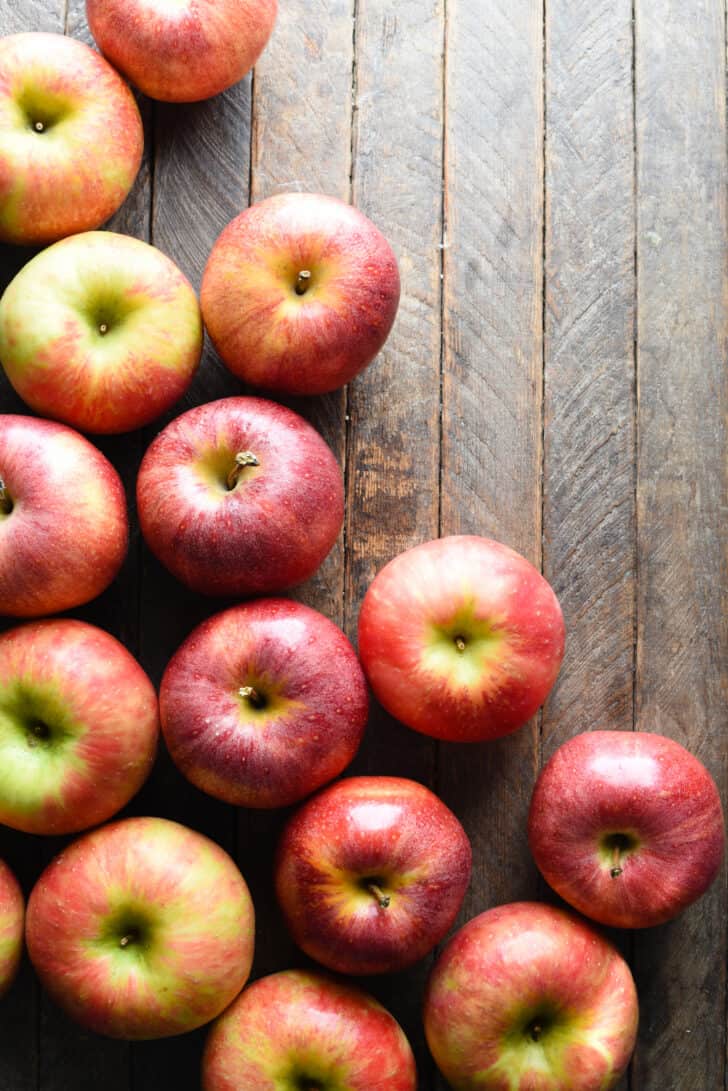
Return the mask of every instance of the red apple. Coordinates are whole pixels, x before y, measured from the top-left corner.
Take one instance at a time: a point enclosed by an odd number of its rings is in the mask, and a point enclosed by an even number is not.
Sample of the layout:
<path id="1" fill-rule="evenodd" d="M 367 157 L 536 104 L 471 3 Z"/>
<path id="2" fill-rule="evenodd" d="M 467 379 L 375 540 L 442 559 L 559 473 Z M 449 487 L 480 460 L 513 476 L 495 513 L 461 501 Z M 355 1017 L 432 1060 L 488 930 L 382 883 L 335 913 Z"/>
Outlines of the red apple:
<path id="1" fill-rule="evenodd" d="M 143 148 L 143 128 L 132 92 L 111 66 L 87 45 L 59 34 L 26 33 L 0 38 L 0 178 L 0 241 L 27 244 L 45 243 L 102 225 L 124 201 L 139 170 Z"/>
<path id="2" fill-rule="evenodd" d="M 376 1000 L 349 985 L 336 982 L 320 974 L 300 971 L 287 971 L 267 976 L 250 985 L 218 1019 L 209 1033 L 203 1057 L 202 1091 L 389 1091 L 416 1091 L 416 1071 L 413 1053 L 399 1024 Z"/>
<path id="3" fill-rule="evenodd" d="M 198 406 L 177 418 L 153 441 L 142 462 L 137 483 L 137 502 L 142 533 L 152 551 L 171 572 L 191 589 L 210 595 L 244 596 L 281 590 L 307 579 L 319 566 L 335 542 L 343 522 L 343 482 L 338 462 L 319 434 L 302 417 L 281 405 L 257 398 L 233 397 Z"/>
<path id="4" fill-rule="evenodd" d="M 388 241 L 360 211 L 332 197 L 306 193 L 290 193 L 271 197 L 249 208 L 229 224 L 213 247 L 202 282 L 201 301 L 205 325 L 224 363 L 239 379 L 271 391 L 292 394 L 321 394 L 344 385 L 370 363 L 385 343 L 395 318 L 401 289 L 396 260 Z"/>
<path id="5" fill-rule="evenodd" d="M 575 736 L 559 748 L 543 769 L 534 790 L 528 822 L 529 843 L 536 863 L 548 883 L 569 903 L 589 917 L 607 925 L 636 928 L 660 924 L 676 916 L 708 889 L 720 869 L 725 841 L 723 812 L 717 786 L 702 763 L 678 743 L 658 734 L 626 731 L 596 731 Z"/>
<path id="6" fill-rule="evenodd" d="M 390 714 L 417 731 L 441 739 L 462 742 L 489 740 L 511 733 L 524 724 L 544 702 L 556 678 L 564 651 L 564 626 L 560 606 L 549 584 L 526 559 L 501 543 L 474 536 L 454 536 L 423 543 L 395 557 L 378 573 L 363 599 L 359 622 L 359 650 L 364 670 L 378 700 Z"/>
<path id="7" fill-rule="evenodd" d="M 254 915 L 248 888 L 233 860 L 216 844 L 191 829 L 161 818 L 132 818 L 101 827 L 71 844 L 44 870 L 29 898 L 26 931 L 29 954 L 41 981 L 54 1000 L 74 1019 L 96 1033 L 127 1039 L 150 1039 L 183 1033 L 200 1026 L 222 1013 L 248 979 L 253 953 Z"/>
<path id="8" fill-rule="evenodd" d="M 286 599 L 265 599 L 234 607 L 207 620 L 188 637 L 169 663 L 160 690 L 161 717 L 166 743 L 176 765 L 193 784 L 219 799 L 240 806 L 272 808 L 293 804 L 339 774 L 354 758 L 366 725 L 368 706 L 367 687 L 354 650 L 341 630 L 316 610 Z"/>
<path id="9" fill-rule="evenodd" d="M 152 98 L 172 102 L 191 102 L 214 96 L 242 79 L 256 61 L 270 37 L 277 11 L 277 0 L 87 0 L 86 11 L 92 35 L 107 58 L 141 90 Z"/>
<path id="10" fill-rule="evenodd" d="M 24 926 L 24 901 L 21 889 L 10 868 L 0 859 L 0 997 L 6 993 L 15 978 L 20 962 L 23 948 Z"/>
<path id="11" fill-rule="evenodd" d="M 346 974 L 373 974 L 399 971 L 424 957 L 445 935 L 457 915 L 470 878 L 471 852 L 469 840 L 457 818 L 431 791 L 414 781 L 392 777 L 369 776 L 345 779 L 325 789 L 301 807 L 285 827 L 278 849 L 275 872 L 276 892 L 288 927 L 296 943 L 311 957 L 331 969 Z"/>
<path id="12" fill-rule="evenodd" d="M 123 807 L 139 789 L 152 769 L 158 737 L 158 709 L 155 688 L 134 658 L 114 637 L 97 627 L 72 619 L 54 619 L 25 624 L 0 634 L 0 823 L 33 834 L 73 833 L 106 820 Z"/>
<path id="13" fill-rule="evenodd" d="M 80 434 L 63 425 L 20 415 L 0 415 L 0 611 L 10 616 L 31 617 L 58 612 L 90 601 L 107 588 L 119 571 L 127 551 L 128 529 L 125 495 L 119 475 L 105 457 Z"/>
<path id="14" fill-rule="evenodd" d="M 443 950 L 432 972 L 425 997 L 424 1018 L 427 1040 L 438 1067 L 450 1085 L 460 1091 L 608 1091 L 616 1085 L 627 1066 L 635 1044 L 638 1018 L 637 996 L 630 970 L 615 948 L 584 922 L 561 909 L 527 902 L 504 905 L 483 913 L 460 929 Z"/>
<path id="15" fill-rule="evenodd" d="M 0 359 L 11 384 L 28 405 L 38 413 L 59 419 L 86 432 L 107 433 L 123 432 L 147 424 L 169 408 L 189 388 L 202 352 L 202 326 L 198 302 L 191 285 L 172 261 L 155 248 L 136 239 L 108 232 L 89 232 L 60 241 L 32 259 L 15 277 L 0 300 Z"/>

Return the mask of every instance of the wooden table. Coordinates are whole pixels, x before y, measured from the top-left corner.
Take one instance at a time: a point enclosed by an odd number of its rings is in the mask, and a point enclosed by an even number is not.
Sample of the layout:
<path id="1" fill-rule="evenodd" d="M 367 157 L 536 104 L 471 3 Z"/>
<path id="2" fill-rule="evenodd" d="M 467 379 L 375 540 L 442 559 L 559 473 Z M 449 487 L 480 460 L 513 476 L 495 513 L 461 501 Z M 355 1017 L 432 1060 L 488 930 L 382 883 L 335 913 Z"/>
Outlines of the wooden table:
<path id="1" fill-rule="evenodd" d="M 562 601 L 568 628 L 568 652 L 555 693 L 537 721 L 500 744 L 460 747 L 427 741 L 376 712 L 353 770 L 406 775 L 429 783 L 457 811 L 473 841 L 476 867 L 461 919 L 511 899 L 547 897 L 526 849 L 524 822 L 534 777 L 545 758 L 574 733 L 598 727 L 662 731 L 690 747 L 710 768 L 725 795 L 728 786 L 726 688 L 726 489 L 727 385 L 725 15 L 716 0 L 505 0 L 282 0 L 277 30 L 253 77 L 214 101 L 181 108 L 142 103 L 147 135 L 144 165 L 133 194 L 109 226 L 152 242 L 173 257 L 196 284 L 216 234 L 247 202 L 291 188 L 327 192 L 357 203 L 390 236 L 401 261 L 403 296 L 396 328 L 380 359 L 346 391 L 294 405 L 322 431 L 344 467 L 348 502 L 344 534 L 319 574 L 297 594 L 355 635 L 358 603 L 377 569 L 397 551 L 439 534 L 478 532 L 506 541 L 542 566 Z M 627 1087 L 637 1091 L 718 1091 L 726 1087 L 726 873 L 702 901 L 669 926 L 617 938 L 636 974 L 643 1018 Z M 0 1010 L 0 1091 L 191 1091 L 197 1087 L 202 1031 L 173 1041 L 130 1045 L 84 1035 L 41 996 L 28 965 Z M 151 781 L 128 812 L 169 815 L 212 835 L 234 853 L 252 888 L 260 919 L 256 975 L 302 963 L 279 923 L 271 893 L 271 855 L 284 815 L 238 812 L 197 793 L 161 758 Z M 152 559 L 135 530 L 128 562 L 118 583 L 79 615 L 110 629 L 137 655 L 156 681 L 184 634 L 219 605 L 184 592 Z M 441 1088 L 423 1044 L 418 1010 L 429 961 L 409 974 L 367 983 L 402 1021 L 418 1053 L 422 1089 Z M 50 30 L 89 39 L 80 0 L 0 0 L 0 31 Z M 0 848 L 27 887 L 62 843 L 2 833 Z M 132 504 L 135 472 L 155 429 L 99 442 L 124 475 Z M 241 390 L 209 350 L 192 391 L 179 409 Z M 4 284 L 28 255 L 3 252 Z M 5 384 L 2 409 L 23 411 Z"/>

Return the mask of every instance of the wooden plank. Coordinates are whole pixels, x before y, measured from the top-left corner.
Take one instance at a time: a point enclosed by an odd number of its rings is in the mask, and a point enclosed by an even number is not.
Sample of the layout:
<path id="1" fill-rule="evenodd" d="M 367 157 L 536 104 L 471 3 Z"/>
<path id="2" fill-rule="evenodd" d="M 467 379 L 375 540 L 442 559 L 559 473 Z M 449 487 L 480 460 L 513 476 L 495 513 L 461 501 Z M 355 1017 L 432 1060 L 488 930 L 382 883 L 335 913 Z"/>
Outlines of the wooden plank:
<path id="1" fill-rule="evenodd" d="M 444 267 L 444 359 L 442 425 L 442 534 L 475 533 L 502 540 L 540 565 L 541 505 L 543 146 L 543 12 L 537 0 L 495 0 L 487 5 L 449 0 L 447 9 L 446 92 L 447 115 L 445 217 L 447 231 Z M 480 745 L 441 745 L 437 777 L 440 793 L 464 822 L 474 849 L 473 881 L 461 915 L 462 922 L 491 905 L 536 895 L 536 878 L 526 845 L 525 822 L 538 753 L 535 721 L 506 740 Z"/>
<path id="2" fill-rule="evenodd" d="M 726 688 L 728 653 L 727 569 L 723 517 L 726 508 L 728 295 L 726 206 L 725 9 L 721 0 L 703 0 L 687 6 L 675 0 L 636 0 L 636 102 L 638 182 L 638 526 L 637 727 L 671 736 L 692 750 L 715 775 L 725 801 L 728 786 Z M 635 937 L 635 961 L 643 1014 L 632 1083 L 642 1091 L 668 1087 L 697 1091 L 725 1086 L 726 887 L 725 870 L 706 897 L 671 924 Z"/>
<path id="3" fill-rule="evenodd" d="M 377 360 L 351 384 L 349 394 L 350 433 L 348 448 L 349 477 L 347 503 L 346 628 L 354 641 L 360 601 L 377 571 L 398 552 L 438 534 L 439 420 L 441 317 L 443 65 L 444 0 L 402 0 L 394 10 L 388 0 L 360 0 L 357 11 L 356 56 L 356 102 L 352 200 L 387 234 L 399 258 L 402 288 L 399 314 L 390 339 Z M 432 786 L 436 743 L 397 724 L 378 707 L 373 708 L 361 753 L 350 771 L 358 773 L 402 775 Z M 432 960 L 428 958 L 410 972 L 367 983 L 402 1024 L 418 1055 L 420 1079 L 427 1085 L 428 1062 L 421 1021 L 421 995 Z"/>

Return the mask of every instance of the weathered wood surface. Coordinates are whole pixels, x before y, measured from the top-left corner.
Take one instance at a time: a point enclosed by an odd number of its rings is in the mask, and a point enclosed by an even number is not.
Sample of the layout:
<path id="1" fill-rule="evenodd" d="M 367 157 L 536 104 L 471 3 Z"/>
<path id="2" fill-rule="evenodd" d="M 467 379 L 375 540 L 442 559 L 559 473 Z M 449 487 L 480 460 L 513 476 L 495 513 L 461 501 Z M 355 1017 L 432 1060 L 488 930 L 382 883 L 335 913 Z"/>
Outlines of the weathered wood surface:
<path id="1" fill-rule="evenodd" d="M 719 0 L 680 5 L 674 0 L 342 0 L 289 0 L 254 75 L 215 101 L 174 108 L 140 100 L 147 135 L 144 165 L 132 195 L 108 227 L 151 241 L 176 259 L 196 287 L 218 231 L 251 200 L 290 189 L 328 192 L 357 203 L 390 236 L 401 261 L 402 303 L 393 334 L 376 363 L 343 393 L 292 403 L 325 434 L 346 472 L 347 512 L 344 534 L 319 574 L 296 593 L 355 635 L 359 603 L 375 572 L 396 552 L 440 533 L 481 533 L 502 539 L 541 565 L 562 599 L 569 635 L 562 677 L 538 721 L 498 745 L 460 748 L 419 738 L 373 707 L 367 739 L 351 771 L 408 775 L 429 784 L 455 808 L 474 842 L 475 876 L 460 919 L 515 897 L 548 897 L 528 855 L 523 824 L 537 768 L 566 737 L 593 727 L 658 730 L 677 738 L 704 759 L 728 797 L 726 555 L 721 533 L 726 507 L 726 243 L 725 10 Z M 643 1007 L 640 1040 L 626 1085 L 634 1091 L 726 1091 L 726 890 L 725 872 L 705 900 L 668 927 L 617 939 L 634 966 Z M 10 995 L 0 1004 L 0 1091 L 195 1090 L 204 1031 L 166 1042 L 126 1045 L 83 1034 L 42 997 L 27 963 Z M 235 854 L 253 892 L 261 922 L 254 974 L 306 963 L 281 928 L 270 887 L 271 855 L 285 815 L 234 811 L 190 788 L 162 755 L 152 778 L 128 812 L 165 814 L 203 830 Z M 138 655 L 156 683 L 183 636 L 220 605 L 186 592 L 152 558 L 134 530 L 129 558 L 115 587 L 78 614 L 114 632 Z M 418 1009 L 430 959 L 407 974 L 366 982 L 400 1019 L 415 1047 L 424 1091 L 442 1088 L 424 1045 Z M 89 40 L 82 0 L 0 0 L 0 34 L 43 29 Z M 64 842 L 0 832 L 0 849 L 28 890 L 42 867 Z M 178 409 L 243 390 L 207 347 L 196 384 Z M 99 443 L 123 474 L 132 508 L 136 470 L 155 427 Z M 5 247 L 0 254 L 1 288 L 30 254 Z M 2 379 L 2 411 L 23 411 Z"/>

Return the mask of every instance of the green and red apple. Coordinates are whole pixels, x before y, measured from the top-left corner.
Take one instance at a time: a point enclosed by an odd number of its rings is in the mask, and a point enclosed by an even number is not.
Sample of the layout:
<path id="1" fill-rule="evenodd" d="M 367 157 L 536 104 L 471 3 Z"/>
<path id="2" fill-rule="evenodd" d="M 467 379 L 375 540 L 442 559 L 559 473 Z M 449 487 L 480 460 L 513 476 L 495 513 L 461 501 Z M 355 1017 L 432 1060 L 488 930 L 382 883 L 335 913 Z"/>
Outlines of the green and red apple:
<path id="1" fill-rule="evenodd" d="M 244 382 L 281 394 L 320 394 L 343 386 L 368 365 L 384 345 L 394 321 L 400 294 L 398 266 L 390 245 L 375 225 L 357 209 L 332 197 L 307 192 L 276 195 L 249 207 L 228 225 L 214 245 L 202 280 L 201 299 L 204 321 L 214 345 L 226 366 Z"/>
<path id="2" fill-rule="evenodd" d="M 202 1091 L 356 1091 L 417 1091 L 416 1067 L 411 1048 L 398 1023 L 376 1000 L 357 989 L 317 973 L 293 970 L 267 976 L 248 986 L 212 1026 L 206 1042 L 202 1068 Z"/>
<path id="3" fill-rule="evenodd" d="M 486 911 L 463 926 L 447 944 L 432 970 L 425 997 L 424 1018 L 426 1038 L 438 1067 L 452 1088 L 462 1091 L 605 1091 L 615 1086 L 626 1069 L 635 1045 L 638 1019 L 637 994 L 630 970 L 618 951 L 596 931 L 574 915 L 547 905 L 523 902 L 505 905 Z"/>
<path id="4" fill-rule="evenodd" d="M 26 932 L 29 955 L 44 988 L 73 1019 L 96 1033 L 123 1039 L 150 1039 L 185 1033 L 214 1019 L 231 1003 L 249 978 L 254 940 L 254 911 L 246 883 L 231 857 L 218 845 L 197 832 L 164 818 L 131 818 L 103 826 L 71 844 L 41 873 L 28 902 Z"/>
<path id="5" fill-rule="evenodd" d="M 88 232 L 62 240 L 39 254 L 19 271 L 0 299 L 0 361 L 14 389 L 32 409 L 43 416 L 55 418 L 87 433 L 121 433 L 147 424 L 171 407 L 191 385 L 202 352 L 202 322 L 197 298 L 189 282 L 173 262 L 159 250 L 137 239 L 109 232 Z"/>
<path id="6" fill-rule="evenodd" d="M 419 544 L 394 558 L 378 573 L 364 597 L 359 618 L 359 650 L 363 667 L 378 700 L 390 714 L 415 730 L 440 739 L 461 742 L 483 741 L 506 735 L 521 727 L 543 704 L 556 678 L 564 652 L 564 622 L 558 601 L 548 582 L 524 557 L 499 542 L 476 536 L 452 536 Z"/>
<path id="7" fill-rule="evenodd" d="M 255 63 L 270 37 L 277 13 L 277 0 L 87 0 L 86 11 L 91 33 L 104 54 L 130 81 L 151 98 L 172 102 L 191 102 L 212 97 L 242 79 Z"/>
<path id="8" fill-rule="evenodd" d="M 13 983 L 19 967 L 23 948 L 25 905 L 21 889 L 11 870 L 5 862 L 0 859 L 0 998 L 4 995 Z"/>
<path id="9" fill-rule="evenodd" d="M 0 241 L 27 245 L 51 242 L 71 234 L 97 228 L 120 207 L 132 186 L 140 165 L 144 141 L 140 115 L 131 91 L 111 65 L 86 45 L 64 35 L 32 32 L 0 38 Z"/>
<path id="10" fill-rule="evenodd" d="M 121 480 L 111 463 L 84 437 L 65 425 L 21 415 L 0 415 L 0 613 L 20 617 L 32 617 L 59 612 L 88 602 L 104 591 L 116 576 L 127 553 L 128 525 L 125 494 Z"/>

